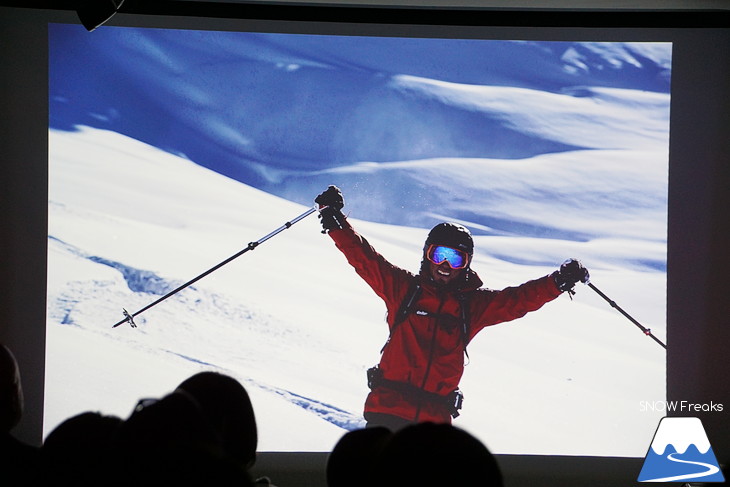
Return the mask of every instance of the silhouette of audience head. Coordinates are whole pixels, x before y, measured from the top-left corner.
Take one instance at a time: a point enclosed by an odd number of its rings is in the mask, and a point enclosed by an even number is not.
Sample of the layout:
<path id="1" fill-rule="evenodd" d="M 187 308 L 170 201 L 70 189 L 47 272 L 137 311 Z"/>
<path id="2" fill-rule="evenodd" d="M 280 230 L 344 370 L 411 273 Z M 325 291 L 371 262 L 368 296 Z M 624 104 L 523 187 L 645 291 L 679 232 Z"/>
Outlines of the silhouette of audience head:
<path id="1" fill-rule="evenodd" d="M 258 437 L 255 415 L 248 393 L 240 382 L 229 376 L 217 372 L 205 371 L 196 374 L 184 381 L 178 386 L 177 391 L 183 391 L 194 399 L 200 407 L 203 414 L 219 439 L 226 454 L 232 459 L 248 470 L 255 463 Z"/>
<path id="2" fill-rule="evenodd" d="M 141 400 L 130 416 L 120 427 L 115 444 L 115 456 L 126 469 L 123 474 L 115 479 L 119 485 L 160 484 L 184 486 L 217 485 L 233 485 L 243 487 L 252 485 L 250 478 L 244 468 L 229 458 L 225 453 L 217 431 L 211 425 L 202 408 L 191 395 L 180 389 L 159 399 Z"/>
<path id="3" fill-rule="evenodd" d="M 107 469 L 113 462 L 112 447 L 117 432 L 123 422 L 121 418 L 114 416 L 105 416 L 97 412 L 84 412 L 67 419 L 52 430 L 45 439 L 41 448 L 41 454 L 45 484 L 59 486 L 72 485 L 76 486 L 97 485 L 107 477 Z"/>
<path id="4" fill-rule="evenodd" d="M 379 486 L 390 487 L 409 485 L 416 485 L 420 487 L 442 487 L 450 485 L 461 485 L 491 487 L 501 487 L 503 483 L 501 472 L 495 459 L 486 446 L 470 434 L 463 430 L 448 424 L 418 423 L 404 428 L 395 433 L 383 449 L 376 467 Z"/>
<path id="5" fill-rule="evenodd" d="M 378 480 L 371 475 L 377 457 L 387 442 L 392 437 L 392 433 L 388 428 L 378 426 L 348 432 L 339 440 L 328 457 L 326 468 L 327 487 L 368 487 L 379 485 Z"/>
<path id="6" fill-rule="evenodd" d="M 23 413 L 23 394 L 18 365 L 14 355 L 9 348 L 0 343 L 0 425 L 3 433 L 9 433 L 19 422 Z"/>
<path id="7" fill-rule="evenodd" d="M 19 440 L 12 435 L 11 430 L 19 423 L 22 418 L 24 410 L 23 391 L 21 383 L 19 366 L 13 353 L 7 346 L 0 344 L 0 429 L 0 462 L 1 468 L 0 478 L 6 478 L 16 486 L 35 485 L 39 461 L 39 448 Z"/>

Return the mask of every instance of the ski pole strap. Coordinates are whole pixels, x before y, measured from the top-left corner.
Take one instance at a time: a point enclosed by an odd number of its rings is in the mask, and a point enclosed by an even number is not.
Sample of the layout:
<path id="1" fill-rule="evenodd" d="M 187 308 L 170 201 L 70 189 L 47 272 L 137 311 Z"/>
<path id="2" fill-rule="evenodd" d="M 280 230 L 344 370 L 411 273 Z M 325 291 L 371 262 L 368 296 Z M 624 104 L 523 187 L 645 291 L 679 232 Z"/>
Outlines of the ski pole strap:
<path id="1" fill-rule="evenodd" d="M 406 382 L 395 381 L 384 378 L 382 370 L 377 365 L 367 370 L 368 386 L 371 390 L 381 387 L 389 389 L 400 393 L 410 399 L 419 402 L 426 402 L 442 406 L 446 406 L 452 418 L 458 417 L 463 404 L 464 395 L 458 388 L 445 395 L 440 395 L 436 393 L 430 392 Z"/>

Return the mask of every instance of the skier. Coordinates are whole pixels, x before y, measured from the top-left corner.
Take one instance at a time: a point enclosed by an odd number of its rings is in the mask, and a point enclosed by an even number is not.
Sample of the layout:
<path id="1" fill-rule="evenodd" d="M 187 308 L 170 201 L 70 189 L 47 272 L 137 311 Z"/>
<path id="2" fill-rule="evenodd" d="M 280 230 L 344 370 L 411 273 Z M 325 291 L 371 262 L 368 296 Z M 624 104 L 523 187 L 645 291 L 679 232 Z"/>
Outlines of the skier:
<path id="1" fill-rule="evenodd" d="M 412 423 L 423 422 L 448 423 L 459 414 L 463 397 L 458 387 L 464 368 L 466 346 L 480 330 L 488 326 L 522 317 L 528 312 L 538 309 L 564 292 L 572 292 L 575 283 L 588 281 L 589 273 L 579 261 L 571 259 L 550 275 L 499 291 L 482 288 L 482 281 L 470 267 L 473 251 L 473 238 L 463 225 L 447 222 L 436 225 L 430 232 L 425 242 L 420 270 L 417 275 L 391 264 L 354 230 L 341 211 L 344 206 L 343 193 L 335 186 L 330 186 L 314 200 L 319 206 L 323 232 L 328 234 L 356 271 L 385 303 L 390 334 L 384 347 L 379 365 L 368 370 L 368 384 L 371 390 L 365 402 L 364 415 L 368 426 L 383 426 L 396 430 Z"/>

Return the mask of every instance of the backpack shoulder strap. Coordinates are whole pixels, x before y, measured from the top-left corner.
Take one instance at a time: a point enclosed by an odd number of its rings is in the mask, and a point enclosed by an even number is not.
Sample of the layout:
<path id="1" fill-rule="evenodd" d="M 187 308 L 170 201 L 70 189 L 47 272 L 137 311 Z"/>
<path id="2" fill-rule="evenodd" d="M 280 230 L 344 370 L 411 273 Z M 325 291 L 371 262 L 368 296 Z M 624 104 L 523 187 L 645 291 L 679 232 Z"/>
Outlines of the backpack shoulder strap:
<path id="1" fill-rule="evenodd" d="M 469 332 L 470 316 L 469 301 L 473 293 L 458 293 L 457 296 L 459 303 L 461 318 L 461 330 L 464 352 L 468 363 L 469 357 L 467 347 L 469 340 Z"/>
<path id="2" fill-rule="evenodd" d="M 390 340 L 390 338 L 395 330 L 406 318 L 411 311 L 414 305 L 418 300 L 421 293 L 421 286 L 417 277 L 413 277 L 409 285 L 409 288 L 396 314 L 395 320 L 390 329 L 389 337 L 381 350 L 381 354 L 385 349 Z"/>
<path id="3" fill-rule="evenodd" d="M 389 342 L 395 330 L 406 318 L 411 312 L 421 293 L 421 287 L 418 278 L 414 277 L 409 285 L 409 289 L 401 303 L 387 340 L 380 352 L 382 354 Z M 469 360 L 467 348 L 469 340 L 469 325 L 470 321 L 469 300 L 473 293 L 458 293 L 457 296 L 459 303 L 461 318 L 461 332 L 464 351 L 467 361 Z"/>

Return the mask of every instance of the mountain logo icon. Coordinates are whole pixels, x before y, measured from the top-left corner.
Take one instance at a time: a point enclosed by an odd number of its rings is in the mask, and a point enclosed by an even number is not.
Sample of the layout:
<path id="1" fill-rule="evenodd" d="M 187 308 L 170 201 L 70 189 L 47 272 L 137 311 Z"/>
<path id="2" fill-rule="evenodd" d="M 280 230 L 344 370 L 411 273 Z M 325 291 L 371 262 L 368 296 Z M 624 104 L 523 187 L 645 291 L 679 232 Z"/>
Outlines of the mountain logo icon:
<path id="1" fill-rule="evenodd" d="M 706 482 L 721 482 L 725 480 L 700 419 L 695 417 L 664 417 L 660 422 L 648 451 L 641 471 L 638 478 L 638 482 L 689 482 L 693 481 Z"/>

